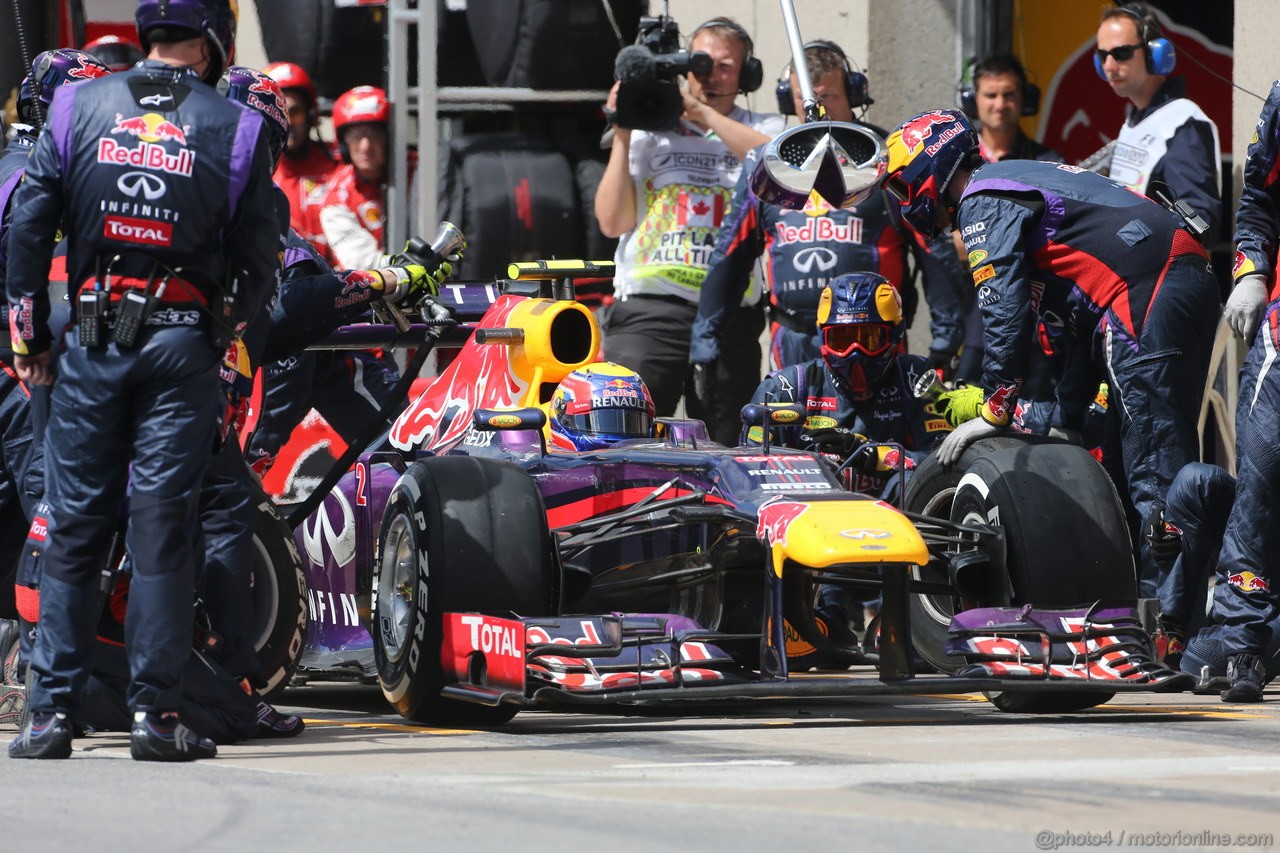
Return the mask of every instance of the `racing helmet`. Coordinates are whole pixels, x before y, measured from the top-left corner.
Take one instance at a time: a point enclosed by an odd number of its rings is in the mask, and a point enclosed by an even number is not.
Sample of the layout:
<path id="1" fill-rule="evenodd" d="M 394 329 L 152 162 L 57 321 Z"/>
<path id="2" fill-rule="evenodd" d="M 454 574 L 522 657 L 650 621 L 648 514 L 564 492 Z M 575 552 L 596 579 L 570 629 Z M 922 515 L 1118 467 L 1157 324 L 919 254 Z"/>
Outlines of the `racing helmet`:
<path id="1" fill-rule="evenodd" d="M 838 276 L 825 287 L 820 296 L 817 314 L 821 340 L 821 355 L 833 374 L 857 396 L 867 395 L 895 362 L 905 334 L 905 326 L 901 300 L 897 290 L 885 276 L 870 272 L 857 272 Z"/>
<path id="2" fill-rule="evenodd" d="M 110 34 L 92 40 L 84 45 L 83 50 L 107 65 L 112 72 L 125 70 L 145 58 L 139 45 L 133 40 L 116 35 Z"/>
<path id="3" fill-rule="evenodd" d="M 900 203 L 904 222 L 926 238 L 934 238 L 940 230 L 936 222 L 939 205 L 943 205 L 954 215 L 954 204 L 947 195 L 947 189 L 959 169 L 966 166 L 971 167 L 980 161 L 978 134 L 961 111 L 947 109 L 919 114 L 907 120 L 890 134 L 880 164 L 880 182 Z"/>
<path id="4" fill-rule="evenodd" d="M 314 106 L 317 101 L 317 91 L 309 74 L 299 65 L 289 62 L 272 62 L 262 69 L 264 73 L 274 80 L 282 90 L 296 89 L 302 91 L 308 99 L 309 104 Z"/>
<path id="5" fill-rule="evenodd" d="M 563 449 L 583 451 L 605 448 L 622 439 L 649 437 L 653 435 L 655 407 L 647 387 L 636 372 L 612 362 L 589 364 L 575 370 L 562 380 L 554 392 L 550 405 L 549 431 L 553 445 Z"/>
<path id="6" fill-rule="evenodd" d="M 37 128 L 42 126 L 45 113 L 52 103 L 55 92 L 59 87 L 105 76 L 112 72 L 107 66 L 88 53 L 68 48 L 43 51 L 33 61 L 31 74 L 22 80 L 19 87 L 17 106 L 19 119 L 23 122 Z"/>
<path id="7" fill-rule="evenodd" d="M 149 52 L 152 45 L 147 33 L 161 27 L 189 30 L 205 37 L 217 53 L 220 63 L 212 63 L 206 79 L 211 81 L 220 77 L 222 69 L 228 67 L 234 58 L 238 11 L 238 0 L 138 0 L 135 17 L 139 37 L 143 50 Z"/>
<path id="8" fill-rule="evenodd" d="M 273 163 L 277 162 L 284 151 L 288 140 L 290 126 L 287 114 L 286 101 L 280 86 L 268 74 L 243 66 L 230 66 L 220 79 L 216 89 L 220 94 L 262 115 L 266 126 Z"/>
<path id="9" fill-rule="evenodd" d="M 349 90 L 340 95 L 334 103 L 332 114 L 333 130 L 344 162 L 350 162 L 349 150 L 344 138 L 344 129 L 350 126 L 360 124 L 388 124 L 390 119 L 390 105 L 384 89 L 374 86 L 362 85 Z"/>

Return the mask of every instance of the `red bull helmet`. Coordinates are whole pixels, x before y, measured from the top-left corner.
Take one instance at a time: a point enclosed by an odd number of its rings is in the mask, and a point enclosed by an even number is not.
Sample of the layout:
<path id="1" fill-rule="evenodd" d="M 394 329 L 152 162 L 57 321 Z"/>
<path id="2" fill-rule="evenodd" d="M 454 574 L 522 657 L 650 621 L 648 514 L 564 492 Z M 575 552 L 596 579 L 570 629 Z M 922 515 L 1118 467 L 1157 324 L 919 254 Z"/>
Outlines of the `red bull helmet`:
<path id="1" fill-rule="evenodd" d="M 96 58 L 106 65 L 113 72 L 124 70 L 131 67 L 145 57 L 140 47 L 136 42 L 118 35 L 111 34 L 94 39 L 84 45 L 83 50 Z"/>
<path id="2" fill-rule="evenodd" d="M 609 362 L 602 362 L 575 369 L 559 384 L 551 399 L 549 429 L 553 445 L 562 449 L 583 451 L 605 448 L 623 439 L 653 436 L 655 407 L 646 385 L 637 373 L 623 366 Z"/>
<path id="3" fill-rule="evenodd" d="M 262 115 L 267 129 L 273 162 L 277 162 L 285 149 L 288 139 L 290 127 L 284 94 L 277 82 L 265 73 L 243 66 L 231 66 L 222 76 L 216 88 L 220 94 Z"/>
<path id="4" fill-rule="evenodd" d="M 38 128 L 43 124 L 44 114 L 51 104 L 55 91 L 60 87 L 111 74 L 111 69 L 87 52 L 65 48 L 46 51 L 36 56 L 33 62 L 31 74 L 23 79 L 19 87 L 17 106 L 18 116 L 21 121 Z"/>
<path id="5" fill-rule="evenodd" d="M 936 110 L 911 117 L 889 135 L 881 165 L 880 183 L 901 203 L 903 219 L 916 231 L 927 238 L 935 237 L 940 229 L 936 219 L 940 204 L 954 214 L 954 205 L 946 194 L 951 181 L 962 166 L 972 166 L 980 157 L 978 136 L 967 118 L 959 110 Z"/>
<path id="6" fill-rule="evenodd" d="M 822 357 L 836 378 L 846 383 L 855 396 L 869 395 L 876 384 L 896 361 L 905 332 L 904 316 L 898 290 L 883 276 L 868 271 L 839 275 L 822 290 L 817 311 Z"/>
<path id="7" fill-rule="evenodd" d="M 149 31 L 159 27 L 171 27 L 189 30 L 204 36 L 217 53 L 221 61 L 214 71 L 212 80 L 221 74 L 221 70 L 229 65 L 234 57 L 238 12 L 238 0 L 138 0 L 135 16 L 140 42 L 144 51 L 150 51 Z"/>

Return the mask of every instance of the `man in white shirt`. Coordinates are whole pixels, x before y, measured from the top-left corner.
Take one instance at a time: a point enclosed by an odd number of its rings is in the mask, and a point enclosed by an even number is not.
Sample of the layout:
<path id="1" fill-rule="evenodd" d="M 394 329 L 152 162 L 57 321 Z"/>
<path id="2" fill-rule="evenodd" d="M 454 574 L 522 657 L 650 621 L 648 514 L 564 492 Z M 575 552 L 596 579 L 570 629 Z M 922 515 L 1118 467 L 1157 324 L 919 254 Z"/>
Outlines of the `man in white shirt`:
<path id="1" fill-rule="evenodd" d="M 616 127 L 608 164 L 595 196 L 595 211 L 603 234 L 622 238 L 617 252 L 616 301 L 604 326 L 607 357 L 638 372 L 651 390 L 658 416 L 671 415 L 687 387 L 689 415 L 706 419 L 713 438 L 732 445 L 739 431 L 738 409 L 749 400 L 759 380 L 760 336 L 765 326 L 758 285 L 751 287 L 738 316 L 731 321 L 721 353 L 715 411 L 703 411 L 692 391 L 689 341 L 702 283 L 746 153 L 784 129 L 782 116 L 760 114 L 735 106 L 737 95 L 757 88 L 762 77 L 748 34 L 734 21 L 717 17 L 694 30 L 689 49 L 709 53 L 713 68 L 707 76 L 687 75 L 688 89 L 683 94 L 685 112 L 675 130 L 652 132 Z M 618 88 L 615 84 L 607 107 L 615 106 Z"/>

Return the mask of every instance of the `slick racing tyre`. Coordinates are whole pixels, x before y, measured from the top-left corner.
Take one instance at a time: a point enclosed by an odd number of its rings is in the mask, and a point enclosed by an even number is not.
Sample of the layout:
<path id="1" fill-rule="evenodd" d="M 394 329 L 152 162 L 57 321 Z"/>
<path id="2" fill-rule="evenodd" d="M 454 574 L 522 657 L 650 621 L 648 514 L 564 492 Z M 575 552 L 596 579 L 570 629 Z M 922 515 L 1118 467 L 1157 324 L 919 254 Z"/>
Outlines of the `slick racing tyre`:
<path id="1" fill-rule="evenodd" d="M 308 583 L 291 530 L 266 494 L 260 491 L 255 495 L 256 505 L 253 524 L 254 563 L 252 580 L 254 605 L 251 632 L 259 665 L 257 680 L 261 694 L 270 701 L 288 685 L 302 653 L 307 628 L 308 610 Z"/>
<path id="2" fill-rule="evenodd" d="M 953 672 L 964 660 L 943 653 L 950 621 L 957 609 L 1031 602 L 1043 607 L 1072 606 L 1107 598 L 1135 599 L 1136 581 L 1128 533 L 1119 500 L 1106 473 L 1084 449 L 1053 440 L 1029 436 L 1003 436 L 975 442 L 954 466 L 946 470 L 932 456 L 919 467 L 908 484 L 906 509 L 959 522 L 969 521 L 1003 528 L 1003 546 L 997 547 L 1004 572 L 993 600 L 973 601 L 947 595 L 913 595 L 910 602 L 911 636 L 918 654 L 942 672 Z M 947 583 L 946 567 L 935 561 L 917 572 L 917 577 L 935 583 Z"/>
<path id="3" fill-rule="evenodd" d="M 416 461 L 398 481 L 389 498 L 383 520 L 373 583 L 373 623 L 370 627 L 379 682 L 386 697 L 403 716 L 418 723 L 484 727 L 504 723 L 517 712 L 513 706 L 490 707 L 444 698 L 439 694 L 446 683 L 441 662 L 443 613 L 478 612 L 493 615 L 535 617 L 554 615 L 559 608 L 560 572 L 541 497 L 529 475 L 510 463 L 465 456 L 442 456 Z"/>

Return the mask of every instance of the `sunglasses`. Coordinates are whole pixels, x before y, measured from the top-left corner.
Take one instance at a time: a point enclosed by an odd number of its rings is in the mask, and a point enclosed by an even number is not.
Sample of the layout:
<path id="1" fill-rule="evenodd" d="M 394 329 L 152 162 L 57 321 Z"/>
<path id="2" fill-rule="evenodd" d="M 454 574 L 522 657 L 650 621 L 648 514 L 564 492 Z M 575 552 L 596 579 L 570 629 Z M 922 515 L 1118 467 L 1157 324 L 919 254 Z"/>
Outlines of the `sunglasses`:
<path id="1" fill-rule="evenodd" d="M 839 357 L 847 357 L 855 350 L 869 356 L 878 355 L 887 350 L 891 343 L 889 326 L 884 324 L 850 324 L 827 326 L 823 333 L 825 346 Z"/>
<path id="2" fill-rule="evenodd" d="M 1095 54 L 1098 62 L 1103 64 L 1109 55 L 1114 58 L 1118 63 L 1123 63 L 1129 61 L 1134 55 L 1135 51 L 1142 49 L 1144 45 L 1138 44 L 1116 46 L 1110 50 L 1096 49 Z"/>

